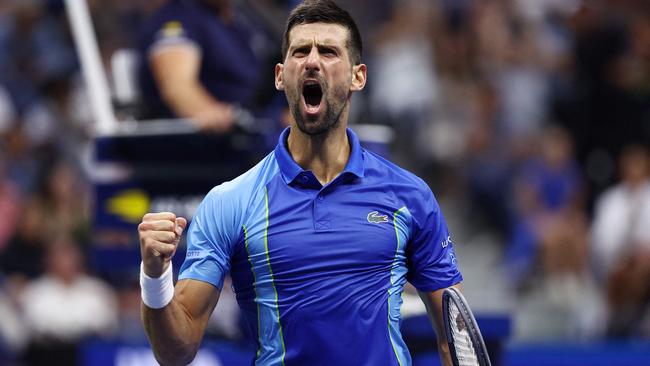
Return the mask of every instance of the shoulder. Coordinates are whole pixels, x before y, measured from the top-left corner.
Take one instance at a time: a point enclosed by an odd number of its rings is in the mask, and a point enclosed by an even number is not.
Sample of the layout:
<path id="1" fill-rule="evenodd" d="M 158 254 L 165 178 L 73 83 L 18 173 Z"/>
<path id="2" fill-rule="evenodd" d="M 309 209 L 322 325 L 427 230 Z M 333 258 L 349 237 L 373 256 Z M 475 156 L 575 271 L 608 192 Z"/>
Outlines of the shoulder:
<path id="1" fill-rule="evenodd" d="M 161 38 L 185 36 L 200 24 L 204 14 L 191 2 L 181 1 L 171 1 L 161 7 L 148 17 L 143 25 L 143 33 L 147 36 L 157 39 Z"/>
<path id="2" fill-rule="evenodd" d="M 168 19 L 177 17 L 199 15 L 202 13 L 198 8 L 198 6 L 194 1 L 172 0 L 163 5 L 159 8 L 152 14 L 151 19 Z"/>
<path id="3" fill-rule="evenodd" d="M 274 153 L 273 151 L 257 164 L 246 172 L 234 179 L 223 183 L 213 188 L 206 196 L 204 200 L 204 204 L 212 205 L 216 204 L 229 206 L 232 209 L 245 209 L 249 204 L 259 193 L 264 191 L 267 183 L 279 173 L 279 169 L 276 162 Z"/>
<path id="4" fill-rule="evenodd" d="M 85 275 L 78 279 L 77 290 L 81 293 L 91 296 L 102 297 L 105 299 L 112 299 L 115 294 L 113 290 L 109 284 L 98 278 L 93 277 Z"/>
<path id="5" fill-rule="evenodd" d="M 611 209 L 613 205 L 618 205 L 625 202 L 625 191 L 623 187 L 618 185 L 606 189 L 596 200 L 596 205 L 597 209 Z"/>
<path id="6" fill-rule="evenodd" d="M 650 182 L 646 182 L 642 188 L 642 194 L 644 199 L 646 200 L 650 200 Z"/>
<path id="7" fill-rule="evenodd" d="M 183 2 L 177 1 L 171 1 L 158 8 L 152 13 L 148 15 L 145 21 L 145 25 L 151 27 L 157 27 L 166 22 L 177 19 L 180 17 L 184 17 L 187 13 L 187 10 Z"/>
<path id="8" fill-rule="evenodd" d="M 434 199 L 432 191 L 426 182 L 415 174 L 386 159 L 377 154 L 364 149 L 365 165 L 365 174 L 370 179 L 379 179 L 388 187 L 392 187 L 396 191 L 397 195 L 406 198 L 410 201 L 428 201 Z"/>

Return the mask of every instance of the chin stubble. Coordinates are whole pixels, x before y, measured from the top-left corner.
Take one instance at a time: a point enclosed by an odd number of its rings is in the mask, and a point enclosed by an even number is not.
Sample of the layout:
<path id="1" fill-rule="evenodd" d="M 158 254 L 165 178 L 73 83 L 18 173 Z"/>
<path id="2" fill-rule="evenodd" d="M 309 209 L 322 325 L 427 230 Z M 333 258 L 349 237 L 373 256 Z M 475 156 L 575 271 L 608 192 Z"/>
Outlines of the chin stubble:
<path id="1" fill-rule="evenodd" d="M 304 119 L 302 118 L 300 102 L 300 93 L 295 100 L 296 102 L 290 104 L 291 111 L 298 128 L 304 133 L 311 136 L 316 136 L 325 134 L 334 129 L 339 125 L 341 116 L 344 110 L 346 97 L 342 98 L 343 102 L 341 103 L 339 108 L 335 111 L 337 104 L 326 98 L 325 87 L 323 93 L 323 99 L 320 103 L 324 103 L 325 113 L 322 120 L 322 123 L 318 124 L 318 123 L 313 124 L 313 128 L 309 128 Z M 342 93 L 334 93 L 338 95 Z"/>

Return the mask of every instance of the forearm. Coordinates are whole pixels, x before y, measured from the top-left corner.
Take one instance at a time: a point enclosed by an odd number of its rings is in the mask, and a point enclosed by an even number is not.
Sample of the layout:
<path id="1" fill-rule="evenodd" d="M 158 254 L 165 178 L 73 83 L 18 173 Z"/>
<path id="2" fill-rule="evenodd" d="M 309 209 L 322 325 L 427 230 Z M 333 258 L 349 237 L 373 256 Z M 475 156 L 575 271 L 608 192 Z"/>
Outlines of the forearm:
<path id="1" fill-rule="evenodd" d="M 443 366 L 452 366 L 451 356 L 447 341 L 444 333 L 438 332 L 437 341 L 438 350 L 440 359 Z"/>
<path id="2" fill-rule="evenodd" d="M 439 321 L 438 321 L 436 316 L 433 316 L 432 312 L 428 311 L 429 318 L 436 332 L 437 344 L 438 351 L 442 366 L 452 366 L 451 356 L 448 344 L 446 340 L 446 334 L 444 329 L 444 325 Z M 428 309 L 430 305 L 434 305 L 432 304 L 426 306 Z"/>
<path id="3" fill-rule="evenodd" d="M 161 365 L 185 365 L 192 361 L 199 346 L 210 315 L 218 301 L 219 291 L 214 285 L 205 282 L 187 279 L 179 280 L 174 287 L 172 270 L 170 261 L 175 252 L 183 231 L 187 225 L 187 220 L 169 212 L 147 213 L 138 227 L 142 259 L 140 282 L 142 301 L 142 321 L 157 360 Z"/>
<path id="4" fill-rule="evenodd" d="M 446 339 L 446 334 L 444 329 L 444 325 L 442 317 L 442 291 L 437 291 L 432 293 L 419 292 L 419 294 L 426 307 L 428 316 L 436 333 L 438 350 L 440 359 L 443 366 L 452 366 L 451 356 Z"/>
<path id="5" fill-rule="evenodd" d="M 177 116 L 197 120 L 209 118 L 209 115 L 217 113 L 224 113 L 229 106 L 228 104 L 220 101 L 213 97 L 200 83 L 187 81 L 183 83 L 175 82 L 169 86 L 164 86 L 161 88 L 163 98 Z"/>
<path id="6" fill-rule="evenodd" d="M 157 360 L 162 365 L 186 365 L 192 361 L 200 344 L 200 336 L 197 336 L 197 331 L 193 329 L 193 323 L 191 318 L 185 309 L 176 300 L 172 300 L 167 306 L 161 309 L 151 309 L 142 303 L 142 319 L 145 330 Z"/>

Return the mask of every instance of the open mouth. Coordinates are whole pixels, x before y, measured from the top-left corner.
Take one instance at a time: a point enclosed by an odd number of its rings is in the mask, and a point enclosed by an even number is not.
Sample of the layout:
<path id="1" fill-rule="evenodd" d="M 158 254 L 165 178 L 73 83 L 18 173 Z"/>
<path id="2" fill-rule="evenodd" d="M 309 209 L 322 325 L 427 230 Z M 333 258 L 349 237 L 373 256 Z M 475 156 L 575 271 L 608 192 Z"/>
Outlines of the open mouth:
<path id="1" fill-rule="evenodd" d="M 305 103 L 309 110 L 315 110 L 320 106 L 323 94 L 321 86 L 318 82 L 314 81 L 308 81 L 303 84 L 303 92 L 302 92 L 305 102 Z"/>

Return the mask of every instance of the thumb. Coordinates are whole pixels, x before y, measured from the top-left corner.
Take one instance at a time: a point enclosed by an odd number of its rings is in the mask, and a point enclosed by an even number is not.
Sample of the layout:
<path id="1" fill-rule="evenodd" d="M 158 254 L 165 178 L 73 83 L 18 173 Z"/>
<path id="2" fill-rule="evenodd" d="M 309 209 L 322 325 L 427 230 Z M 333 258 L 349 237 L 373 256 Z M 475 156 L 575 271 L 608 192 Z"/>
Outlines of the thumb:
<path id="1" fill-rule="evenodd" d="M 176 235 L 181 236 L 183 232 L 187 225 L 187 219 L 186 219 L 183 217 L 179 217 L 175 219 L 175 231 Z"/>

